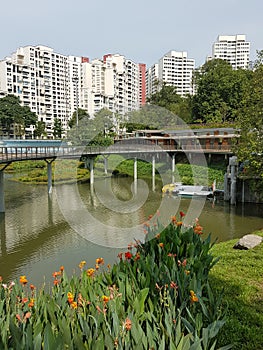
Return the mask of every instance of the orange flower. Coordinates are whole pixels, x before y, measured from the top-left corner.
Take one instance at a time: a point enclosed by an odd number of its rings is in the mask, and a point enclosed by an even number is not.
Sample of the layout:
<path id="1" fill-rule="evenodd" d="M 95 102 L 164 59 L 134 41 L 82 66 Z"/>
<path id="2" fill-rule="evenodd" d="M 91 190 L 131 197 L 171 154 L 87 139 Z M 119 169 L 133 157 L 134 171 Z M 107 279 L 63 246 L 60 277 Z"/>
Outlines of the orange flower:
<path id="1" fill-rule="evenodd" d="M 164 247 L 164 243 L 160 242 L 162 243 L 159 243 L 159 245 L 162 249 Z"/>
<path id="2" fill-rule="evenodd" d="M 28 281 L 25 275 L 21 276 L 20 277 L 20 283 L 24 285 L 28 283 Z"/>
<path id="3" fill-rule="evenodd" d="M 182 226 L 183 222 L 182 224 L 182 221 L 178 221 L 177 224 L 177 226 Z"/>
<path id="4" fill-rule="evenodd" d="M 176 257 L 176 254 L 170 253 L 168 253 L 167 256 L 170 257 Z"/>
<path id="5" fill-rule="evenodd" d="M 140 259 L 140 254 L 137 252 L 134 258 L 135 262 L 136 261 Z"/>
<path id="6" fill-rule="evenodd" d="M 105 264 L 104 263 L 104 259 L 102 258 L 97 258 L 96 260 L 96 264 L 101 265 Z"/>
<path id="7" fill-rule="evenodd" d="M 198 302 L 199 299 L 198 298 L 193 290 L 190 290 L 190 297 L 191 303 Z"/>
<path id="8" fill-rule="evenodd" d="M 201 231 L 203 231 L 203 227 L 198 224 L 198 226 L 197 224 L 194 228 L 194 232 L 199 235 L 200 235 L 204 232 Z"/>
<path id="9" fill-rule="evenodd" d="M 127 331 L 130 330 L 131 330 L 132 326 L 132 321 L 128 318 L 127 317 L 124 323 L 124 326 Z"/>
<path id="10" fill-rule="evenodd" d="M 91 268 L 89 268 L 86 272 L 87 276 L 89 277 L 93 277 L 94 273 L 95 273 L 95 269 Z"/>
<path id="11" fill-rule="evenodd" d="M 178 288 L 177 284 L 173 281 L 171 281 L 170 286 L 172 289 L 177 289 Z"/>
<path id="12" fill-rule="evenodd" d="M 82 270 L 86 263 L 86 261 L 81 261 L 79 264 L 79 268 Z"/>
<path id="13" fill-rule="evenodd" d="M 160 238 L 160 233 L 159 233 L 158 234 L 157 233 L 155 237 L 157 238 L 155 239 L 158 239 Z"/>
<path id="14" fill-rule="evenodd" d="M 0 284 L 3 280 L 3 279 L 1 275 L 0 278 Z"/>
<path id="15" fill-rule="evenodd" d="M 175 224 L 176 224 L 177 220 L 176 221 L 176 216 L 172 216 L 171 219 L 172 223 Z"/>
<path id="16" fill-rule="evenodd" d="M 60 281 L 60 280 L 55 279 L 53 282 L 53 283 L 55 286 L 59 285 Z"/>
<path id="17" fill-rule="evenodd" d="M 70 304 L 72 308 L 76 309 L 77 307 L 77 302 L 74 301 Z"/>
<path id="18" fill-rule="evenodd" d="M 22 300 L 22 304 L 26 304 L 24 303 L 28 302 L 28 298 L 26 297 L 24 298 L 22 298 L 21 302 Z"/>
<path id="19" fill-rule="evenodd" d="M 110 298 L 110 297 L 103 295 L 102 297 L 102 301 L 105 303 L 109 302 Z"/>
<path id="20" fill-rule="evenodd" d="M 31 312 L 27 312 L 24 317 L 25 320 L 30 318 L 31 316 Z"/>
<path id="21" fill-rule="evenodd" d="M 61 275 L 61 271 L 56 271 L 52 273 L 52 275 L 55 279 L 56 278 Z"/>
<path id="22" fill-rule="evenodd" d="M 74 300 L 74 295 L 70 292 L 67 293 L 68 302 L 71 304 Z"/>
<path id="23" fill-rule="evenodd" d="M 63 272 L 64 270 L 64 266 L 60 266 L 60 271 Z"/>
<path id="24" fill-rule="evenodd" d="M 187 259 L 184 259 L 182 263 L 181 263 L 183 267 L 186 267 L 187 263 Z"/>
<path id="25" fill-rule="evenodd" d="M 30 284 L 30 288 L 32 291 L 36 289 L 36 287 L 32 284 Z"/>
<path id="26" fill-rule="evenodd" d="M 190 271 L 189 270 L 185 270 L 185 274 L 188 275 L 190 274 Z"/>
<path id="27" fill-rule="evenodd" d="M 31 298 L 29 303 L 28 306 L 29 308 L 30 306 L 30 308 L 34 306 L 34 300 L 35 299 Z"/>

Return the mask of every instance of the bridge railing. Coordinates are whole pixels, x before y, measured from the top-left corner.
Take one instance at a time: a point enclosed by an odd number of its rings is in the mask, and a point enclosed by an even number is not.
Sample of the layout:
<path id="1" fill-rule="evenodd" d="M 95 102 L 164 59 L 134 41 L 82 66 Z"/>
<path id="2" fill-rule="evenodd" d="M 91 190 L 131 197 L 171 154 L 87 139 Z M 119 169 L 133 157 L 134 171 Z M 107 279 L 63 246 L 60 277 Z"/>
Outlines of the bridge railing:
<path id="1" fill-rule="evenodd" d="M 83 155 L 97 155 L 102 154 L 135 153 L 139 152 L 152 153 L 171 152 L 175 151 L 180 152 L 186 152 L 223 153 L 231 153 L 231 145 L 209 145 L 209 148 L 199 145 L 201 144 L 185 145 L 180 146 L 178 145 L 164 145 L 142 144 L 127 144 L 119 143 L 106 147 L 98 146 L 75 147 L 71 146 L 55 147 L 51 146 L 43 147 L 0 147 L 0 162 L 2 163 L 23 160 L 31 160 L 53 158 L 68 158 L 73 157 L 78 158 Z"/>

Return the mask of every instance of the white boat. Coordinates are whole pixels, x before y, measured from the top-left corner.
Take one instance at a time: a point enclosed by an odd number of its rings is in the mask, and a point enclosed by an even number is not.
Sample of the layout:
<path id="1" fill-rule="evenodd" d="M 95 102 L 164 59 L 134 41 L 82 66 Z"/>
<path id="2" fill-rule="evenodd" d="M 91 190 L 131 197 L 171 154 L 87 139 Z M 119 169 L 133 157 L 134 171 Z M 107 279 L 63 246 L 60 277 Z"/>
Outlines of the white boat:
<path id="1" fill-rule="evenodd" d="M 201 197 L 212 198 L 214 195 L 212 188 L 211 189 L 205 186 L 193 185 L 178 185 L 172 190 L 172 194 L 175 195 L 185 197 Z"/>

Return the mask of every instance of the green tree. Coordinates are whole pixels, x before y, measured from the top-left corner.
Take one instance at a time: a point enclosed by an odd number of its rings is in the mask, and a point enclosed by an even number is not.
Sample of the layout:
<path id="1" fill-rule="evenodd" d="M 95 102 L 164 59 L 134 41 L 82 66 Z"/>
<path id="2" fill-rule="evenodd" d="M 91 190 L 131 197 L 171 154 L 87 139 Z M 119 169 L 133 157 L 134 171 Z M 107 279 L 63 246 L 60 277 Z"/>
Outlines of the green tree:
<path id="1" fill-rule="evenodd" d="M 13 129 L 14 134 L 21 137 L 24 132 L 25 127 L 27 127 L 31 125 L 35 125 L 37 120 L 37 115 L 31 111 L 28 106 L 21 106 L 19 98 L 14 95 L 8 95 L 0 99 L 0 125 L 3 133 L 11 134 L 11 129 Z"/>
<path id="2" fill-rule="evenodd" d="M 253 72 L 249 87 L 246 92 L 245 104 L 240 108 L 237 121 L 237 126 L 239 126 L 241 130 L 241 136 L 237 146 L 235 148 L 239 161 L 246 163 L 246 174 L 250 176 L 255 176 L 263 179 L 263 50 L 257 52 L 257 59 L 254 65 L 255 68 Z"/>
<path id="3" fill-rule="evenodd" d="M 196 93 L 193 99 L 193 120 L 200 120 L 203 122 L 211 122 L 222 123 L 234 121 L 237 116 L 237 111 L 245 104 L 244 97 L 251 78 L 251 72 L 247 70 L 233 70 L 231 65 L 227 61 L 219 59 L 214 59 L 207 62 L 194 74 L 194 83 L 196 87 Z"/>
<path id="4" fill-rule="evenodd" d="M 36 123 L 36 127 L 34 131 L 34 138 L 41 138 L 46 135 L 45 127 L 45 123 L 43 121 L 39 121 Z"/>
<path id="5" fill-rule="evenodd" d="M 171 113 L 170 116 L 171 119 L 167 126 L 170 125 L 180 124 L 179 118 L 183 120 L 183 121 L 187 123 L 192 122 L 192 96 L 188 95 L 183 97 L 177 94 L 176 87 L 174 86 L 168 85 L 164 83 L 161 86 L 160 82 L 157 82 L 157 87 L 159 90 L 148 98 L 147 101 L 149 104 L 162 107 L 166 109 L 174 114 L 174 118 L 171 118 Z M 180 117 L 176 119 L 175 116 Z"/>
<path id="6" fill-rule="evenodd" d="M 63 130 L 61 120 L 60 120 L 57 118 L 54 119 L 53 134 L 54 138 L 59 138 L 59 140 L 62 136 Z"/>
<path id="7" fill-rule="evenodd" d="M 177 94 L 175 86 L 168 85 L 164 83 L 159 91 L 158 91 L 150 96 L 147 100 L 150 104 L 160 106 L 172 111 L 174 110 L 176 105 L 181 101 L 181 97 Z"/>
<path id="8" fill-rule="evenodd" d="M 82 119 L 86 120 L 90 119 L 90 117 L 86 110 L 79 108 L 78 109 L 78 121 L 79 123 Z M 69 120 L 68 124 L 70 128 L 71 128 L 76 125 L 77 121 L 77 115 L 76 111 L 75 111 L 72 116 L 73 117 Z"/>

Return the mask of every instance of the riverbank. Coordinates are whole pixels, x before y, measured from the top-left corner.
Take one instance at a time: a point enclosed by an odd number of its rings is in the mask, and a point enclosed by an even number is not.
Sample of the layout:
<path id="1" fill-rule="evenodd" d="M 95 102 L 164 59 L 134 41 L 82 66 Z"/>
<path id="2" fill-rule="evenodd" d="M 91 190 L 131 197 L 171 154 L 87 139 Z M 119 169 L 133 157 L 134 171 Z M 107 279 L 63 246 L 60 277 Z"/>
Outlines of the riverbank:
<path id="1" fill-rule="evenodd" d="M 224 166 L 212 165 L 206 167 L 188 164 L 176 164 L 176 170 L 174 174 L 174 180 L 182 182 L 183 184 L 190 185 L 194 184 L 207 185 L 207 181 L 211 186 L 214 180 L 218 183 L 223 183 L 225 170 Z M 14 174 L 13 180 L 25 183 L 38 184 L 46 184 L 48 180 L 47 175 L 47 167 L 45 161 L 28 161 L 11 164 L 7 169 L 7 172 Z M 90 175 L 89 170 L 85 168 L 84 163 L 79 161 L 66 160 L 52 163 L 53 173 L 53 181 L 57 183 L 68 183 L 76 180 L 80 182 L 89 181 Z M 111 175 L 124 175 L 133 177 L 134 173 L 134 160 L 125 158 L 115 155 L 109 157 L 107 173 L 105 173 L 103 157 L 98 157 L 95 165 L 94 172 L 96 177 L 103 177 Z M 152 178 L 152 164 L 138 159 L 137 170 L 139 178 Z M 168 182 L 172 175 L 166 163 L 159 163 L 155 165 L 156 180 L 160 179 L 160 174 L 165 175 Z"/>
<path id="2" fill-rule="evenodd" d="M 210 272 L 210 284 L 217 290 L 223 290 L 223 301 L 228 306 L 226 323 L 218 339 L 218 345 L 222 345 L 228 343 L 232 343 L 235 350 L 254 350 L 262 349 L 263 339 L 263 276 L 262 272 L 263 250 L 263 243 L 258 246 L 250 250 L 237 250 L 232 248 L 237 241 L 236 239 L 217 244 L 213 247 L 212 252 L 216 257 L 220 257 L 220 259 Z M 252 232 L 263 237 L 263 230 Z"/>

